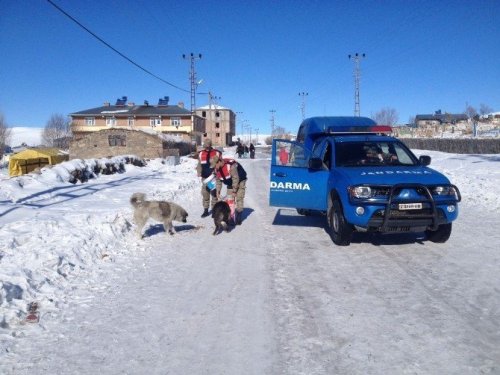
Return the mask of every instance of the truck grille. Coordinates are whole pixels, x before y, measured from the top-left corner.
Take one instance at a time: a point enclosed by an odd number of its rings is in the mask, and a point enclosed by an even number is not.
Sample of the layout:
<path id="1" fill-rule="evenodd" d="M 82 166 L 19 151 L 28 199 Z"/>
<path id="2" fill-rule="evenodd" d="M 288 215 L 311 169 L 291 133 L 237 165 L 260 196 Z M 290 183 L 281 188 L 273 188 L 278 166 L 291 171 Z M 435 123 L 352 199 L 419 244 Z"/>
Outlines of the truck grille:
<path id="1" fill-rule="evenodd" d="M 432 208 L 426 208 L 419 210 L 404 210 L 390 209 L 390 218 L 410 218 L 427 217 L 432 216 Z M 374 213 L 373 217 L 380 218 L 384 218 L 384 210 L 379 210 Z M 437 209 L 437 213 L 439 218 L 444 218 L 444 214 L 441 209 Z"/>
<path id="2" fill-rule="evenodd" d="M 379 197 L 387 197 L 390 195 L 391 187 L 385 186 L 376 186 L 378 187 L 373 187 L 374 191 L 374 196 Z M 423 187 L 417 186 L 419 187 L 413 187 L 413 188 L 417 193 L 419 195 L 423 197 L 427 197 L 426 192 L 424 187 Z M 398 196 L 401 192 L 403 188 L 398 188 L 394 190 L 393 195 L 394 196 Z"/>

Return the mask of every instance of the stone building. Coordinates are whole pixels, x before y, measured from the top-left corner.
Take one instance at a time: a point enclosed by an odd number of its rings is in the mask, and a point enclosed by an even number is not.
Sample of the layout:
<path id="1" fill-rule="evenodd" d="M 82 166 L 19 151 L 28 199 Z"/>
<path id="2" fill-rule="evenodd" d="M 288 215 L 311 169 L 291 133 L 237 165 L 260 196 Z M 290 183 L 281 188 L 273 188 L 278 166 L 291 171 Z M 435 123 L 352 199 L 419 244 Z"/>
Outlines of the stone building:
<path id="1" fill-rule="evenodd" d="M 156 134 L 149 134 L 143 131 L 115 128 L 111 128 L 86 133 L 81 135 L 70 142 L 69 151 L 69 155 L 70 159 L 85 159 L 117 156 L 122 155 L 134 155 L 144 159 L 159 158 L 175 155 L 184 154 L 188 152 L 172 145 L 172 142 Z M 188 143 L 183 143 L 187 147 Z"/>
<path id="2" fill-rule="evenodd" d="M 415 115 L 415 126 L 416 124 L 415 134 L 418 136 L 430 137 L 437 136 L 444 133 L 454 133 L 467 134 L 472 132 L 472 125 L 466 114 L 459 114 L 441 113 L 441 111 L 437 111 L 433 114 L 423 115 Z"/>

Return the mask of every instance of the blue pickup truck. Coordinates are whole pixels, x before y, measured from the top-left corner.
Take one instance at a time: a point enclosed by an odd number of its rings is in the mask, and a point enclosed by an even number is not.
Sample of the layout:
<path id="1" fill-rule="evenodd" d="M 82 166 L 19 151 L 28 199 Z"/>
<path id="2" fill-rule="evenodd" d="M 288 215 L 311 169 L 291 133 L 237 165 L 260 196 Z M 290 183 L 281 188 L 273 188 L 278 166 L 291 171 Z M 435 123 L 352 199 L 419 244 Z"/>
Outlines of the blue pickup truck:
<path id="1" fill-rule="evenodd" d="M 392 131 L 390 126 L 378 125 L 373 120 L 363 117 L 313 117 L 304 120 L 299 128 L 296 140 L 273 139 L 270 179 L 270 206 L 290 207 L 305 215 L 312 212 L 320 212 L 326 215 L 328 229 L 334 243 L 340 246 L 349 246 L 354 231 L 383 233 L 425 232 L 429 242 L 444 243 L 450 238 L 453 222 L 458 216 L 458 203 L 461 199 L 459 189 L 442 174 L 428 167 L 432 158 L 424 155 L 417 158 L 404 143 L 389 135 Z"/>

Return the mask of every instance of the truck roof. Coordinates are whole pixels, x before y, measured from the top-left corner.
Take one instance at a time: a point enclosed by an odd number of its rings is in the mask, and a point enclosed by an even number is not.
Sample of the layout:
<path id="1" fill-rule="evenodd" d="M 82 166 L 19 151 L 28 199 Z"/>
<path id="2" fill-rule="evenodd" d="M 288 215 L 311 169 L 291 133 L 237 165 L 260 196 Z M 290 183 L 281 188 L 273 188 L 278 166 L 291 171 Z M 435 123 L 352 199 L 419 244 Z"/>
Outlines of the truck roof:
<path id="1" fill-rule="evenodd" d="M 323 117 L 312 117 L 304 120 L 301 124 L 298 131 L 297 138 L 297 142 L 303 142 L 308 149 L 311 146 L 313 141 L 318 138 L 330 134 L 375 134 L 390 133 L 392 130 L 390 126 L 379 125 L 373 120 L 367 117 L 351 116 L 325 116 Z"/>

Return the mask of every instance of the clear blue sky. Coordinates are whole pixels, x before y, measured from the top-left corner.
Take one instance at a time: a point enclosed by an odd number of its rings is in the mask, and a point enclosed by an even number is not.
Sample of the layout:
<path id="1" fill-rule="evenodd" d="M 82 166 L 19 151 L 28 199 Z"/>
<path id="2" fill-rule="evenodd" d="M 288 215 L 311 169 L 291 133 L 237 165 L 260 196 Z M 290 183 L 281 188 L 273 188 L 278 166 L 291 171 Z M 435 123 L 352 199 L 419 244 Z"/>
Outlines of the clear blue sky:
<path id="1" fill-rule="evenodd" d="M 438 109 L 452 113 L 463 113 L 467 102 L 477 108 L 483 103 L 499 112 L 500 105 L 500 0 L 456 1 L 222 1 L 52 0 L 59 6 L 112 46 L 149 71 L 186 91 L 179 90 L 147 74 L 104 45 L 44 0 L 0 0 L 0 110 L 9 126 L 43 127 L 53 113 L 66 114 L 99 106 L 106 101 L 115 102 L 120 96 L 128 96 L 129 101 L 157 103 L 158 97 L 169 96 L 172 104 L 182 100 L 189 109 L 189 64 L 181 54 L 202 53 L 202 59 L 196 61 L 197 78 L 204 80 L 197 90 L 221 97 L 219 104 L 232 109 L 262 134 L 270 134 L 270 110 L 275 110 L 275 124 L 295 133 L 302 119 L 299 92 L 307 92 L 305 116 L 326 115 L 352 115 L 354 111 L 353 61 L 348 59 L 348 54 L 366 53 L 361 63 L 360 107 L 362 116 L 370 116 L 385 106 L 397 109 L 400 123 L 406 123 L 411 115 L 432 113 Z M 197 95 L 197 106 L 209 104 L 207 95 Z"/>

